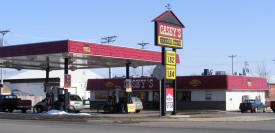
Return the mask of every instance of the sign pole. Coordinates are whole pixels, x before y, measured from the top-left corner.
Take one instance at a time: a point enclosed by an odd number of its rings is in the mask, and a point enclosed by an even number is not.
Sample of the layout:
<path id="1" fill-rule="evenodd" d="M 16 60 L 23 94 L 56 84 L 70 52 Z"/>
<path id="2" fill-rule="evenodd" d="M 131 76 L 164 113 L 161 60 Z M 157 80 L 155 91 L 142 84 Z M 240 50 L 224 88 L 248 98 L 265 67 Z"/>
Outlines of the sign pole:
<path id="1" fill-rule="evenodd" d="M 177 93 L 176 88 L 177 88 L 176 85 L 176 79 L 172 81 L 174 89 L 173 90 L 173 95 L 174 93 L 173 100 L 173 110 L 172 115 L 176 115 L 177 112 L 176 111 L 177 108 L 175 107 L 177 106 L 176 103 L 176 98 L 177 100 L 176 95 L 177 94 L 176 91 Z M 176 54 L 176 49 L 174 49 L 173 50 Z M 176 74 L 176 69 L 175 71 L 175 76 Z"/>
<path id="2" fill-rule="evenodd" d="M 161 116 L 165 116 L 166 114 L 166 93 L 165 89 L 166 85 L 165 87 L 166 81 L 166 80 L 164 77 L 161 81 Z M 162 47 L 162 64 L 164 68 L 165 66 L 165 47 Z"/>
<path id="3" fill-rule="evenodd" d="M 159 90 L 159 106 L 160 118 L 162 115 L 161 111 L 162 109 L 161 104 L 162 106 L 162 102 L 161 95 L 162 97 L 161 90 L 161 80 L 159 80 L 159 87 L 160 85 Z"/>

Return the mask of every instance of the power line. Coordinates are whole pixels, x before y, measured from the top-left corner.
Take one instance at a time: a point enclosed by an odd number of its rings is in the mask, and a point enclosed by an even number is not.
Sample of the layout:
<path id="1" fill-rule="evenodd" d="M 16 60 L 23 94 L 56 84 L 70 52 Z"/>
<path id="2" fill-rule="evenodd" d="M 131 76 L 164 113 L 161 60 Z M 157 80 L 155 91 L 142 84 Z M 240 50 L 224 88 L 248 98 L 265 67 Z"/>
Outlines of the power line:
<path id="1" fill-rule="evenodd" d="M 143 42 L 137 44 L 141 46 L 141 49 L 144 49 L 145 46 L 151 43 L 146 43 L 142 41 Z"/>
<path id="2" fill-rule="evenodd" d="M 232 59 L 232 75 L 234 75 L 234 63 L 233 65 L 234 61 L 233 63 L 235 57 L 238 55 L 234 55 L 232 54 L 233 55 L 227 57 L 233 58 Z"/>
<path id="3" fill-rule="evenodd" d="M 118 37 L 116 35 L 112 36 L 109 36 L 100 38 L 103 40 L 101 43 L 106 44 L 107 44 L 111 43 L 115 41 L 115 37 L 116 38 Z"/>
<path id="4" fill-rule="evenodd" d="M 144 49 L 145 46 L 151 43 L 146 43 L 142 41 L 143 42 L 137 44 L 141 46 L 141 49 Z M 144 69 L 142 65 L 142 73 L 141 75 L 143 78 L 144 74 Z"/>
<path id="5" fill-rule="evenodd" d="M 100 43 L 108 44 L 111 43 L 115 41 L 115 37 L 116 38 L 118 37 L 115 35 L 111 36 L 103 37 L 100 39 L 104 40 Z M 109 77 L 111 80 L 112 76 L 112 70 L 110 66 L 109 67 Z"/>

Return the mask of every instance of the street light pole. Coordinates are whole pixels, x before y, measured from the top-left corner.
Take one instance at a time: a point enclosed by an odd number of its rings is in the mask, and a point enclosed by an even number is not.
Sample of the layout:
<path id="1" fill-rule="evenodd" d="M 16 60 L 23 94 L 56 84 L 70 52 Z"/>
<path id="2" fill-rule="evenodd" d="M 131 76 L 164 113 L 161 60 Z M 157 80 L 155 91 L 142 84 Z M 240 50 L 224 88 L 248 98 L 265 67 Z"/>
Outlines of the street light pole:
<path id="1" fill-rule="evenodd" d="M 113 36 L 109 36 L 101 38 L 103 41 L 101 43 L 109 44 L 110 43 L 115 41 L 115 37 L 116 38 L 118 37 L 115 35 Z M 109 67 L 109 77 L 111 80 L 112 76 L 112 70 L 110 66 Z"/>
<path id="2" fill-rule="evenodd" d="M 6 34 L 11 31 L 7 30 L 1 30 L 0 32 L 2 35 L 1 47 L 5 46 L 4 45 L 5 38 L 5 34 Z M 3 86 L 3 65 L 1 68 L 1 83 Z"/>
<path id="3" fill-rule="evenodd" d="M 150 43 L 146 43 L 142 41 L 143 42 L 137 44 L 140 45 L 143 50 L 144 48 L 147 44 L 148 44 Z M 142 76 L 141 74 L 142 78 L 144 76 L 144 72 L 143 67 L 142 65 Z"/>
<path id="4" fill-rule="evenodd" d="M 233 70 L 234 66 L 233 62 L 234 58 L 238 55 L 234 55 L 232 54 L 233 55 L 227 57 L 233 58 L 232 59 L 232 75 L 234 75 L 234 68 Z"/>

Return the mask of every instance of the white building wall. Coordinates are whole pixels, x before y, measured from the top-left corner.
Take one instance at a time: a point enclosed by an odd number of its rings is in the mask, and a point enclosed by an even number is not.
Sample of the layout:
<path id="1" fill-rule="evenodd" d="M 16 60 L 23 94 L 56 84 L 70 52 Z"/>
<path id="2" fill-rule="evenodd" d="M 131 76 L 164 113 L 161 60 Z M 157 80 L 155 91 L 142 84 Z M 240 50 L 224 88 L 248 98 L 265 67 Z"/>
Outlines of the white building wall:
<path id="1" fill-rule="evenodd" d="M 87 80 L 93 78 L 103 78 L 89 70 L 85 69 L 79 69 L 75 71 L 68 71 L 71 76 L 71 87 L 68 91 L 72 94 L 76 94 L 80 96 L 82 98 L 86 99 L 90 98 L 90 91 L 86 91 L 87 84 Z M 45 96 L 44 89 L 44 84 L 42 83 L 14 83 L 8 84 L 10 83 L 4 83 L 10 88 L 13 90 L 16 89 L 24 91 L 25 90 L 29 90 L 25 92 L 34 92 L 33 94 L 37 96 Z M 11 77 L 5 79 L 30 79 L 41 78 L 45 78 L 45 71 L 33 70 L 29 70 L 31 71 L 25 71 Z M 53 71 L 50 71 L 50 75 L 49 73 L 50 78 L 59 78 L 60 80 L 60 87 L 63 88 L 64 86 L 64 71 L 62 70 L 57 70 Z"/>
<path id="2" fill-rule="evenodd" d="M 28 92 L 26 93 L 32 94 L 36 96 L 45 96 L 44 89 L 44 84 L 42 83 L 7 83 L 9 82 L 5 83 L 7 82 L 3 83 L 5 84 L 10 88 L 13 90 L 21 90 L 23 92 Z"/>
<path id="3" fill-rule="evenodd" d="M 213 89 L 209 90 L 211 89 L 204 90 L 206 89 L 201 89 L 199 90 L 191 90 L 191 101 L 225 101 L 225 90 L 216 90 Z"/>
<path id="4" fill-rule="evenodd" d="M 229 111 L 237 111 L 239 110 L 239 106 L 242 101 L 242 97 L 245 95 L 248 95 L 250 99 L 255 99 L 256 96 L 260 96 L 262 102 L 265 103 L 265 91 L 261 90 L 250 90 L 246 91 L 240 90 L 227 90 L 226 93 L 226 110 Z"/>

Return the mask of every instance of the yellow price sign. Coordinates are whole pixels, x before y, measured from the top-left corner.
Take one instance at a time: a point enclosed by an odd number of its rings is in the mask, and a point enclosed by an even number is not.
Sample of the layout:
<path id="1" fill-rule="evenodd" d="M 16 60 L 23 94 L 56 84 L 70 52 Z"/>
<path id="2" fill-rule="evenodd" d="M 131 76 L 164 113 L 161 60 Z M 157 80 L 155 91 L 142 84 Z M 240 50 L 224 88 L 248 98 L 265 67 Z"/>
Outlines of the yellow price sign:
<path id="1" fill-rule="evenodd" d="M 127 104 L 127 107 L 128 113 L 131 112 L 136 112 L 136 104 Z"/>
<path id="2" fill-rule="evenodd" d="M 176 52 L 174 51 L 169 51 L 167 50 L 165 54 L 166 54 L 166 65 L 176 65 Z"/>
<path id="3" fill-rule="evenodd" d="M 166 79 L 168 79 L 175 80 L 176 78 L 176 66 L 168 65 L 166 65 Z"/>

